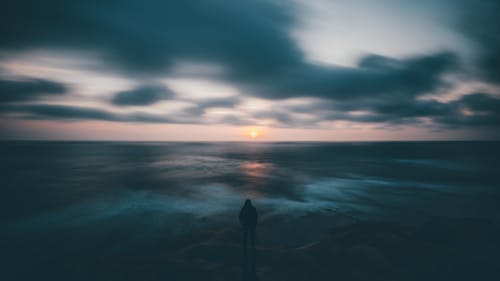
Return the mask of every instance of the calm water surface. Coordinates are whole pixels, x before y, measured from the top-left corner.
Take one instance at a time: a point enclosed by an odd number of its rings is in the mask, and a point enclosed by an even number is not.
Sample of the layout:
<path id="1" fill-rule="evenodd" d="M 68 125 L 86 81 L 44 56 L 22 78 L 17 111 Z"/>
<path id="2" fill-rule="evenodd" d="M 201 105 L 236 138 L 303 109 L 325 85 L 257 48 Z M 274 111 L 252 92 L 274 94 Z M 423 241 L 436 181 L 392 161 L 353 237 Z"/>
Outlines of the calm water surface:
<path id="1" fill-rule="evenodd" d="M 119 280 L 166 280 L 174 274 L 178 274 L 173 280 L 191 280 L 179 271 L 172 271 L 165 260 L 181 260 L 169 254 L 191 247 L 224 230 L 238 227 L 237 214 L 245 198 L 251 198 L 258 210 L 262 245 L 290 247 L 300 247 L 313 243 L 338 221 L 340 216 L 354 220 L 388 222 L 400 225 L 418 225 L 438 218 L 483 220 L 496 223 L 500 220 L 500 142 L 284 143 L 172 143 L 90 142 L 1 142 L 0 147 L 1 182 L 0 217 L 3 275 L 14 280 L 28 280 L 37 276 L 52 280 Z M 283 235 L 294 231 L 290 227 L 300 228 L 300 235 Z"/>

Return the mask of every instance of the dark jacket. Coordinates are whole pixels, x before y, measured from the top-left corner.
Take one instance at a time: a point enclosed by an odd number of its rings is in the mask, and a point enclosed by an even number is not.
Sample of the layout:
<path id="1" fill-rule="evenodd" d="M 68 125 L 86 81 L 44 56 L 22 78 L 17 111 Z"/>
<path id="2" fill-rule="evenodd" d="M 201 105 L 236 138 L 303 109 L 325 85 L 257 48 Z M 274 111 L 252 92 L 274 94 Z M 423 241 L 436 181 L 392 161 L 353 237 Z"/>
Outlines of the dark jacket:
<path id="1" fill-rule="evenodd" d="M 257 213 L 256 208 L 252 205 L 250 200 L 247 200 L 241 210 L 239 215 L 239 219 L 241 224 L 244 228 L 255 229 L 257 224 L 258 217 Z"/>

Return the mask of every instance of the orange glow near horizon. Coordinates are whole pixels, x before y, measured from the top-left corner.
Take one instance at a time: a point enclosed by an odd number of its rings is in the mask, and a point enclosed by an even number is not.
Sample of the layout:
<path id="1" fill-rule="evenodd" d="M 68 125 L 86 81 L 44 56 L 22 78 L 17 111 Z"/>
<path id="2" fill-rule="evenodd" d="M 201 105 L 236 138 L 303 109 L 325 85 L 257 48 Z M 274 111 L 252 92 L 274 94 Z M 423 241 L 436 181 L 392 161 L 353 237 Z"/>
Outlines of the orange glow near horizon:
<path id="1" fill-rule="evenodd" d="M 257 142 L 262 141 L 269 142 L 280 141 L 379 141 L 396 140 L 400 141 L 431 140 L 476 140 L 492 132 L 488 130 L 480 131 L 476 134 L 472 135 L 470 131 L 464 130 L 452 130 L 432 131 L 427 128 L 402 128 L 398 130 L 390 130 L 367 126 L 354 128 L 314 129 L 257 127 L 219 126 L 212 126 L 189 124 L 151 124 L 102 121 L 72 121 L 74 122 L 47 120 L 21 120 L 10 118 L 0 119 L 0 139 L 23 140 L 69 140 L 120 141 L 179 141 L 183 142 L 196 141 L 253 141 Z M 252 139 L 250 133 L 254 129 L 257 133 L 256 139 Z"/>
<path id="2" fill-rule="evenodd" d="M 248 128 L 246 131 L 245 135 L 249 138 L 253 140 L 260 138 L 262 134 L 262 131 L 260 129 L 256 128 Z"/>

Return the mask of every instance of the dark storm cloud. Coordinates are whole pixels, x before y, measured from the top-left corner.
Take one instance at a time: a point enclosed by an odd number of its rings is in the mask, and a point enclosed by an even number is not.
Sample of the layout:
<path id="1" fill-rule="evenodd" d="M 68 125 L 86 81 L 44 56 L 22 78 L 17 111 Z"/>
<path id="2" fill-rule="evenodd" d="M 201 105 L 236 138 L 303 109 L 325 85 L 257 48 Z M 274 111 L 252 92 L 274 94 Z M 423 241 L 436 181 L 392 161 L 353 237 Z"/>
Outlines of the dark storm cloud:
<path id="1" fill-rule="evenodd" d="M 462 20 L 458 27 L 459 31 L 472 40 L 476 45 L 478 50 L 477 61 L 479 68 L 484 78 L 496 83 L 500 83 L 500 16 L 500 2 L 495 0 L 474 1 L 466 0 L 462 0 L 463 5 Z"/>
<path id="2" fill-rule="evenodd" d="M 441 53 L 400 60 L 377 56 L 366 56 L 356 68 L 326 67 L 307 63 L 303 54 L 288 33 L 295 23 L 294 8 L 291 4 L 281 6 L 278 1 L 226 1 L 222 0 L 202 1 L 126 1 L 72 2 L 51 0 L 47 2 L 31 1 L 19 1 L 3 4 L 0 16 L 2 36 L 0 48 L 8 50 L 28 49 L 38 47 L 64 47 L 96 52 L 108 62 L 126 72 L 164 75 L 175 61 L 185 59 L 222 65 L 227 71 L 220 79 L 247 89 L 247 94 L 276 99 L 300 96 L 313 96 L 332 99 L 344 99 L 367 95 L 392 94 L 413 95 L 423 91 L 430 91 L 439 85 L 440 74 L 456 66 L 457 57 L 450 53 Z"/>
<path id="3" fill-rule="evenodd" d="M 458 68 L 459 64 L 458 56 L 449 52 L 443 52 L 429 55 L 413 57 L 401 60 L 375 55 L 370 55 L 363 57 L 355 68 L 325 67 L 305 64 L 295 68 L 290 68 L 263 81 L 255 81 L 250 86 L 256 94 L 266 98 L 282 99 L 281 98 L 310 96 L 336 100 L 346 100 L 362 98 L 401 97 L 412 97 L 439 89 L 443 84 L 441 76 L 447 72 Z"/>
<path id="4" fill-rule="evenodd" d="M 0 48 L 7 50 L 18 50 L 42 47 L 63 47 L 96 52 L 123 71 L 158 74 L 157 71 L 168 69 L 174 61 L 186 59 L 211 62 L 224 65 L 240 75 L 262 75 L 293 64 L 300 61 L 301 53 L 288 36 L 287 31 L 293 23 L 290 9 L 280 5 L 275 1 L 256 0 L 252 1 L 208 0 L 170 1 L 157 0 L 147 1 L 132 0 L 124 1 L 65 1 L 51 0 L 45 1 L 22 0 L 18 1 L 3 1 L 0 7 Z"/>
<path id="5" fill-rule="evenodd" d="M 131 90 L 119 92 L 114 95 L 112 102 L 114 105 L 123 106 L 144 106 L 153 104 L 162 100 L 169 99 L 173 98 L 175 95 L 170 89 L 164 86 L 160 85 L 144 85 Z"/>
<path id="6" fill-rule="evenodd" d="M 449 104 L 454 109 L 454 114 L 444 114 L 436 118 L 436 121 L 442 123 L 452 126 L 458 127 L 467 126 L 477 127 L 481 126 L 494 127 L 500 127 L 500 98 L 483 93 L 475 93 L 464 96 L 460 99 Z"/>
<path id="7" fill-rule="evenodd" d="M 184 60 L 213 63 L 223 66 L 226 71 L 218 78 L 245 89 L 245 94 L 274 99 L 304 96 L 312 96 L 330 99 L 348 99 L 371 95 L 414 95 L 427 91 L 431 91 L 440 86 L 440 75 L 457 66 L 457 57 L 450 53 L 440 53 L 399 60 L 373 55 L 363 58 L 357 67 L 352 68 L 320 66 L 308 63 L 299 48 L 289 34 L 295 23 L 295 10 L 293 4 L 283 5 L 276 1 L 227 1 L 223 0 L 193 1 L 98 1 L 72 2 L 51 0 L 47 2 L 31 1 L 19 1 L 3 4 L 0 14 L 2 36 L 0 49 L 13 50 L 43 47 L 63 47 L 95 52 L 120 70 L 127 72 L 157 75 L 166 75 L 174 62 Z"/>
<path id="8" fill-rule="evenodd" d="M 470 94 L 462 97 L 457 103 L 458 106 L 474 111 L 479 112 L 494 112 L 500 110 L 500 99 L 490 95 L 483 93 L 473 93 L 475 94 Z"/>
<path id="9" fill-rule="evenodd" d="M 0 80 L 0 103 L 16 102 L 23 101 L 30 101 L 38 99 L 44 96 L 48 96 L 61 95 L 67 93 L 67 87 L 63 84 L 52 81 L 41 79 L 28 79 L 26 80 Z"/>

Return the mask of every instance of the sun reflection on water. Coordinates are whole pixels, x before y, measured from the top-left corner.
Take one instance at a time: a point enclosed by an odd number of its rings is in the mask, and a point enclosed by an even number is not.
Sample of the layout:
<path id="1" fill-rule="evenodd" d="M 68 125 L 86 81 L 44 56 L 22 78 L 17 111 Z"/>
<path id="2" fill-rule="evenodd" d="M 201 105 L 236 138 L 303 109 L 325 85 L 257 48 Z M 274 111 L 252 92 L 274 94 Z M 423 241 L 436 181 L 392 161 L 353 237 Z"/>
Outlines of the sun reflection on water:
<path id="1" fill-rule="evenodd" d="M 263 188 L 268 178 L 269 178 L 272 166 L 271 164 L 254 161 L 244 161 L 240 166 L 241 173 L 245 178 L 246 185 L 243 188 L 242 192 L 246 197 L 252 199 L 265 197 L 265 193 L 260 191 L 259 189 Z"/>
<path id="2" fill-rule="evenodd" d="M 249 161 L 251 162 L 245 162 L 240 165 L 243 174 L 248 177 L 261 178 L 263 178 L 268 176 L 271 169 L 271 165 L 267 163 L 262 163 L 254 161 Z"/>

